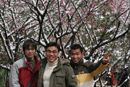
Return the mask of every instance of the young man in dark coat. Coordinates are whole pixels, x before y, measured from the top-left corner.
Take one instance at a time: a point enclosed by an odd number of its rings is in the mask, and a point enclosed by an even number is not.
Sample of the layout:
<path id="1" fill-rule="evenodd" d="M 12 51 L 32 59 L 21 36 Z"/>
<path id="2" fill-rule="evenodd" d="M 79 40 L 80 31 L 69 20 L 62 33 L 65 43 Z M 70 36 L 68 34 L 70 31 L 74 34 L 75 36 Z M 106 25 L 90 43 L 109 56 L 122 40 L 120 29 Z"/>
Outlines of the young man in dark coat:
<path id="1" fill-rule="evenodd" d="M 53 42 L 49 42 L 51 43 L 48 43 L 45 49 L 46 53 L 46 57 L 45 58 L 41 60 L 41 63 L 39 71 L 39 78 L 37 87 L 76 87 L 77 83 L 72 67 L 70 65 L 68 60 L 66 59 L 59 58 L 59 55 L 60 47 L 57 43 Z"/>
<path id="2" fill-rule="evenodd" d="M 71 62 L 70 63 L 73 69 L 76 76 L 77 82 L 78 82 L 78 86 L 76 87 L 92 87 L 94 86 L 94 82 L 93 77 L 96 76 L 102 72 L 105 68 L 106 67 L 109 60 L 109 58 L 110 54 L 107 53 L 104 57 L 103 59 L 96 63 L 88 62 L 84 59 L 83 58 L 84 54 L 83 49 L 79 44 L 75 44 L 70 47 L 70 52 L 69 54 L 71 58 Z"/>

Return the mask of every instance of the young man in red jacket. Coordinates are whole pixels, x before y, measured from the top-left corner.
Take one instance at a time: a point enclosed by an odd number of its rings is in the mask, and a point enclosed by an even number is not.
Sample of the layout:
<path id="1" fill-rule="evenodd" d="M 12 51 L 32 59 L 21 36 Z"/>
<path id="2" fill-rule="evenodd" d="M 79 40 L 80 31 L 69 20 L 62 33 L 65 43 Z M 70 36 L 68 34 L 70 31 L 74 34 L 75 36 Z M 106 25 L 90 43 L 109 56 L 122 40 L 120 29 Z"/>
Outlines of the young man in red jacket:
<path id="1" fill-rule="evenodd" d="M 28 84 L 34 74 L 38 71 L 39 71 L 39 68 L 40 64 L 36 56 L 35 57 L 36 47 L 37 49 L 36 44 L 33 40 L 29 39 L 30 40 L 26 40 L 23 45 L 23 49 L 24 53 L 25 56 L 22 58 L 18 60 L 12 65 L 9 78 L 9 86 L 12 87 L 27 87 Z M 37 86 L 38 76 L 38 74 L 35 78 L 34 82 L 32 83 L 31 87 L 35 87 Z"/>

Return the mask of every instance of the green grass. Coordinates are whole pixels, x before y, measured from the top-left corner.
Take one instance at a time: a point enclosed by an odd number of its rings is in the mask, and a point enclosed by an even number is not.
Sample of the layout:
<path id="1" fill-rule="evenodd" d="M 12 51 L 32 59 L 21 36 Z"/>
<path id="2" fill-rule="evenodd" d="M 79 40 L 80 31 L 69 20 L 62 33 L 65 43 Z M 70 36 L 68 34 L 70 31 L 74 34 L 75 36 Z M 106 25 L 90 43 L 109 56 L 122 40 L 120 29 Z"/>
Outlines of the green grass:
<path id="1" fill-rule="evenodd" d="M 0 87 L 6 87 L 6 80 L 7 74 L 7 70 L 3 69 L 0 69 Z"/>

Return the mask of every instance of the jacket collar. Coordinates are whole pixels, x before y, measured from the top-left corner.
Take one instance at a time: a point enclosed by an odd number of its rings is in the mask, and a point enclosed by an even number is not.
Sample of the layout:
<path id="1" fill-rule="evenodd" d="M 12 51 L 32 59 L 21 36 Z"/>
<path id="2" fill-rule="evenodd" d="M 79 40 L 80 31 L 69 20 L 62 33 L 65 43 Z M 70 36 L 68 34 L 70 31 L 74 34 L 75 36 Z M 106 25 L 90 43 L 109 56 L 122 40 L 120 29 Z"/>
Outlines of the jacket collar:
<path id="1" fill-rule="evenodd" d="M 71 59 L 70 65 L 71 64 L 72 67 L 79 66 L 81 65 L 82 66 L 90 67 L 88 66 L 90 65 L 88 60 L 85 60 L 83 57 L 78 63 L 74 63 Z"/>
<path id="2" fill-rule="evenodd" d="M 79 65 L 83 65 L 83 59 L 81 59 L 78 63 L 74 63 L 71 59 L 71 62 L 70 63 L 72 67 L 79 66 Z"/>
<path id="3" fill-rule="evenodd" d="M 70 63 L 68 59 L 66 59 L 58 58 L 58 63 L 56 67 L 54 68 L 54 72 L 55 72 L 61 69 L 64 64 L 68 65 Z M 47 58 L 44 58 L 42 62 L 41 60 L 41 64 L 44 64 L 41 66 L 44 66 L 44 69 L 47 63 Z"/>
<path id="4" fill-rule="evenodd" d="M 68 59 L 66 59 L 58 58 L 58 63 L 56 68 L 54 68 L 54 72 L 58 71 L 59 70 L 64 66 L 62 65 L 68 65 L 70 63 Z"/>
<path id="5" fill-rule="evenodd" d="M 39 61 L 35 55 L 34 58 L 36 63 L 35 67 L 34 72 L 38 71 L 39 69 L 40 64 Z M 24 58 L 25 63 L 30 71 L 32 71 L 32 70 L 29 63 L 24 55 L 23 59 Z"/>

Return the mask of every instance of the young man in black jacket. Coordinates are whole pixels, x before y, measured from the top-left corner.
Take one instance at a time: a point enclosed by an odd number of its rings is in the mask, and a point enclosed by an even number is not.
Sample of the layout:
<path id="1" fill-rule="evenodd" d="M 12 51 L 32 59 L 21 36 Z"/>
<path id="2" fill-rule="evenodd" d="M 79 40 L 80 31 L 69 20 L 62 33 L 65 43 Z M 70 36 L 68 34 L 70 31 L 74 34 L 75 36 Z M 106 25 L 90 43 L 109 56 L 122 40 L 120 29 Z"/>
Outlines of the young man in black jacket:
<path id="1" fill-rule="evenodd" d="M 83 49 L 79 44 L 74 44 L 73 46 L 72 44 L 69 55 L 71 57 L 71 61 L 70 63 L 73 69 L 76 76 L 77 81 L 78 85 L 77 87 L 84 87 L 89 86 L 87 87 L 92 87 L 94 86 L 94 82 L 93 77 L 96 76 L 102 72 L 105 68 L 106 67 L 109 60 L 109 58 L 110 54 L 107 53 L 102 60 L 97 62 L 97 63 L 88 62 L 84 59 L 83 58 L 84 54 Z"/>

